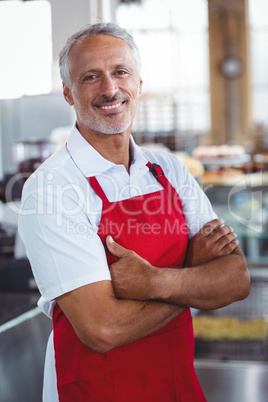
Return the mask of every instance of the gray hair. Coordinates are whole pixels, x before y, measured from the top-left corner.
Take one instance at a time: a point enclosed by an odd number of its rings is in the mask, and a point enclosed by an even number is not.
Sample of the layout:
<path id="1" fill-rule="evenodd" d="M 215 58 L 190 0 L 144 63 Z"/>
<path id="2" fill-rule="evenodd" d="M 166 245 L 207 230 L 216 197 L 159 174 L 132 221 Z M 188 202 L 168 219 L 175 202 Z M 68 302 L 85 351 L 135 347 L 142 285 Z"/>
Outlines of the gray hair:
<path id="1" fill-rule="evenodd" d="M 69 70 L 69 55 L 72 48 L 76 42 L 84 38 L 93 36 L 98 35 L 104 35 L 113 36 L 121 39 L 125 41 L 130 47 L 137 64 L 139 71 L 141 67 L 141 62 L 138 48 L 132 36 L 123 28 L 113 23 L 98 23 L 93 25 L 89 25 L 85 27 L 81 30 L 75 33 L 69 38 L 59 54 L 59 59 L 60 75 L 62 80 L 65 84 L 69 85 L 70 81 Z"/>

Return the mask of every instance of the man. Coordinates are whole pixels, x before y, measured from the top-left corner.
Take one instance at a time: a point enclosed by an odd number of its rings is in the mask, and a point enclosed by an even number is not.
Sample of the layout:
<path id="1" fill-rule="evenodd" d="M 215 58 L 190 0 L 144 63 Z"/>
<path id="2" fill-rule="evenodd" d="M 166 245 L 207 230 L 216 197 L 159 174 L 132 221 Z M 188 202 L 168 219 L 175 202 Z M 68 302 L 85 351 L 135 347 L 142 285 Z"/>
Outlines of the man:
<path id="1" fill-rule="evenodd" d="M 67 42 L 59 56 L 64 98 L 75 108 L 77 119 L 66 145 L 45 162 L 27 182 L 24 189 L 19 227 L 42 296 L 38 304 L 44 312 L 53 319 L 53 337 L 49 340 L 45 368 L 44 401 L 119 401 L 138 402 L 205 401 L 193 367 L 193 333 L 189 306 L 204 309 L 213 309 L 246 297 L 249 290 L 249 279 L 244 258 L 232 229 L 216 218 L 208 201 L 183 164 L 170 154 L 143 150 L 136 146 L 130 134 L 142 87 L 138 51 L 132 37 L 124 30 L 113 24 L 96 24 L 73 35 Z"/>

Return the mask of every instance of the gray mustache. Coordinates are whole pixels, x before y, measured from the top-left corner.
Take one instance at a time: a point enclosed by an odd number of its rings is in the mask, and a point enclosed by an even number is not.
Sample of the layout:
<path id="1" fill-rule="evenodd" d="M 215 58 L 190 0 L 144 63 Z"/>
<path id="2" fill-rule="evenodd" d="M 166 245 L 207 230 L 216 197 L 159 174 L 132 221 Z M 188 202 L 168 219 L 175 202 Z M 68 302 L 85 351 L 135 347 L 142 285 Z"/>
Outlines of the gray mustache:
<path id="1" fill-rule="evenodd" d="M 110 103 L 118 100 L 125 101 L 129 99 L 125 96 L 119 94 L 115 94 L 113 97 L 109 97 L 105 95 L 103 95 L 95 100 L 92 104 L 95 106 L 97 106 L 104 103 Z"/>

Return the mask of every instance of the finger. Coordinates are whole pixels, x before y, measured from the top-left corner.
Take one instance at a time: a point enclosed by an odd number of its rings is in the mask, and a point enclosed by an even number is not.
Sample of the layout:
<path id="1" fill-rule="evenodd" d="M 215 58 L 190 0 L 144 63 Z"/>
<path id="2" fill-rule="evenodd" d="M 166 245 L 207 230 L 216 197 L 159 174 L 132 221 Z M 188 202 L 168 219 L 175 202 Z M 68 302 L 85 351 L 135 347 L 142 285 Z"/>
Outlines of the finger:
<path id="1" fill-rule="evenodd" d="M 218 248 L 219 249 L 221 250 L 227 245 L 237 239 L 237 234 L 233 232 L 228 234 L 227 234 L 219 238 L 219 239 L 215 244 Z"/>
<path id="2" fill-rule="evenodd" d="M 122 246 L 115 242 L 111 235 L 108 235 L 106 238 L 106 242 L 108 250 L 114 255 L 119 258 L 122 258 L 128 250 Z"/>
<path id="3" fill-rule="evenodd" d="M 240 240 L 236 239 L 235 240 L 226 245 L 222 250 L 223 255 L 228 255 L 232 253 L 239 245 L 239 241 Z"/>
<path id="4" fill-rule="evenodd" d="M 223 237 L 229 234 L 235 233 L 234 232 L 233 228 L 227 225 L 224 225 L 217 228 L 211 233 L 211 237 L 212 237 L 214 242 L 216 242 Z"/>
<path id="5" fill-rule="evenodd" d="M 221 219 L 215 219 L 211 221 L 206 223 L 200 230 L 198 233 L 202 234 L 203 236 L 207 236 L 211 234 L 214 230 L 224 224 L 224 221 Z"/>

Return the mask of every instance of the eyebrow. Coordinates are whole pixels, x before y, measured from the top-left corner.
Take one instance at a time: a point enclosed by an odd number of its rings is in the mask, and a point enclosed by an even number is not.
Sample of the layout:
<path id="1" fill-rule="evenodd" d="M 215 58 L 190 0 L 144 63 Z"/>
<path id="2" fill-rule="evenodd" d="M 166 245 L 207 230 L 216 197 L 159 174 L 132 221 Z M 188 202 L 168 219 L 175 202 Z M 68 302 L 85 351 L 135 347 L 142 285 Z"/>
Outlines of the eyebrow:
<path id="1" fill-rule="evenodd" d="M 126 69 L 130 71 L 131 71 L 134 69 L 132 68 L 127 64 L 119 64 L 115 66 L 115 69 L 120 69 L 121 68 Z"/>

